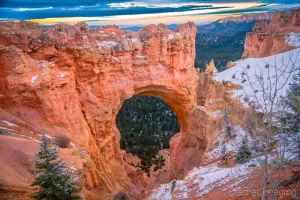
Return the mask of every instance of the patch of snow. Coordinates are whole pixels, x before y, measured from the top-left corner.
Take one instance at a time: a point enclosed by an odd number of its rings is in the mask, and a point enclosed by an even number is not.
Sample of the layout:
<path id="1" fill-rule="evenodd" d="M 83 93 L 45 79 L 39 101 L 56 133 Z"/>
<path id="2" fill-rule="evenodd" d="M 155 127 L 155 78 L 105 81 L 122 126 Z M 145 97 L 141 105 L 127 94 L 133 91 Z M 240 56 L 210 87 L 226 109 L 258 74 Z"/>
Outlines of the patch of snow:
<path id="1" fill-rule="evenodd" d="M 19 70 L 21 67 L 22 66 L 16 66 L 16 70 Z"/>
<path id="2" fill-rule="evenodd" d="M 112 48 L 112 47 L 117 45 L 117 43 L 113 41 L 102 41 L 102 42 L 97 44 L 98 48 L 99 47 L 101 52 L 105 50 L 107 50 L 111 48 Z"/>
<path id="3" fill-rule="evenodd" d="M 266 91 L 270 94 L 274 94 L 278 88 L 277 94 L 278 98 L 274 101 L 278 101 L 280 96 L 285 96 L 287 90 L 292 80 L 293 75 L 297 73 L 296 69 L 299 69 L 300 57 L 300 48 L 298 48 L 287 52 L 263 58 L 249 58 L 244 60 L 240 60 L 235 62 L 235 66 L 220 73 L 216 74 L 214 78 L 220 82 L 225 81 L 231 81 L 231 82 L 242 86 L 242 90 L 235 90 L 233 96 L 240 99 L 243 105 L 246 107 L 248 106 L 248 102 L 254 101 L 256 103 L 264 103 L 264 91 Z M 273 87 L 277 84 L 277 88 Z M 267 106 L 270 103 L 266 102 Z"/>
<path id="4" fill-rule="evenodd" d="M 60 78 L 62 78 L 66 76 L 67 74 L 68 76 L 68 72 L 60 72 Z"/>
<path id="5" fill-rule="evenodd" d="M 76 170 L 78 169 L 73 166 L 72 166 L 69 168 L 73 171 L 78 171 Z"/>
<path id="6" fill-rule="evenodd" d="M 100 30 L 100 33 L 104 33 L 104 31 L 102 30 Z"/>
<path id="7" fill-rule="evenodd" d="M 147 57 L 140 55 L 136 55 L 135 58 L 140 59 L 145 59 Z"/>
<path id="8" fill-rule="evenodd" d="M 112 56 L 112 59 L 115 61 L 121 61 L 116 57 Z"/>
<path id="9" fill-rule="evenodd" d="M 44 61 L 42 64 L 42 76 L 43 76 L 46 70 L 46 63 Z"/>
<path id="10" fill-rule="evenodd" d="M 88 36 L 84 35 L 83 37 L 82 35 L 82 39 L 88 39 Z"/>
<path id="11" fill-rule="evenodd" d="M 33 84 L 34 84 L 38 76 L 39 75 L 34 75 L 33 77 L 32 75 L 31 82 Z"/>
<path id="12" fill-rule="evenodd" d="M 116 33 L 115 32 L 111 32 L 112 35 L 116 35 Z"/>
<path id="13" fill-rule="evenodd" d="M 4 123 L 9 126 L 17 126 L 17 125 L 12 123 L 5 120 L 1 120 L 2 123 Z"/>
<path id="14" fill-rule="evenodd" d="M 106 46 L 115 46 L 118 44 L 116 42 L 112 41 L 102 41 L 102 42 L 97 44 L 97 46 L 101 47 Z"/>
<path id="15" fill-rule="evenodd" d="M 234 126 L 233 128 L 233 132 L 234 130 L 236 136 L 229 141 L 228 141 L 225 143 L 224 143 L 226 150 L 226 152 L 232 152 L 236 153 L 238 149 L 242 143 L 243 139 L 247 136 L 248 141 L 247 142 L 250 147 L 253 142 L 251 136 L 249 136 L 247 132 L 246 132 L 239 126 Z M 226 142 L 226 136 L 224 132 L 220 132 L 222 133 L 214 140 L 213 144 L 220 144 L 212 150 L 207 152 L 206 154 L 207 158 L 207 162 L 218 159 L 219 158 L 222 156 L 222 148 L 223 148 L 222 144 L 225 140 Z M 206 148 L 209 149 L 209 148 L 210 147 Z"/>
<path id="16" fill-rule="evenodd" d="M 43 135 L 47 138 L 50 139 L 54 138 L 53 137 L 49 135 L 46 133 L 42 135 L 40 134 L 38 135 L 42 137 Z"/>
<path id="17" fill-rule="evenodd" d="M 133 43 L 137 42 L 139 40 L 136 38 L 132 38 L 131 41 Z"/>
<path id="18" fill-rule="evenodd" d="M 300 33 L 297 33 L 291 32 L 286 38 L 285 42 L 291 46 L 300 47 Z"/>
<path id="19" fill-rule="evenodd" d="M 231 181 L 234 181 L 238 179 L 243 179 L 247 177 L 247 176 L 250 172 L 250 170 L 243 165 L 236 165 L 235 167 L 231 168 L 222 168 L 215 166 L 210 166 L 202 167 L 198 168 L 194 168 L 192 172 L 188 175 L 188 179 L 192 179 L 194 184 L 198 184 L 199 192 L 197 196 L 200 197 L 209 192 L 216 186 L 226 184 Z"/>
<path id="20" fill-rule="evenodd" d="M 220 110 L 218 110 L 210 113 L 213 118 L 216 119 L 222 115 L 222 111 Z"/>
<path id="21" fill-rule="evenodd" d="M 170 41 L 174 39 L 174 35 L 172 34 L 168 34 L 168 41 Z"/>
<path id="22" fill-rule="evenodd" d="M 19 134 L 17 134 L 13 132 L 14 130 L 9 129 L 2 127 L 0 127 L 0 133 L 7 135 L 9 135 L 23 138 L 27 138 L 35 141 L 40 142 L 40 140 L 38 140 L 33 137 Z"/>
<path id="23" fill-rule="evenodd" d="M 77 146 L 74 144 L 75 143 L 70 142 L 70 146 L 73 148 Z"/>
<path id="24" fill-rule="evenodd" d="M 239 183 L 246 179 L 250 173 L 250 169 L 244 165 L 237 165 L 231 168 L 221 168 L 214 164 L 203 167 L 195 168 L 182 180 L 177 180 L 173 193 L 171 191 L 171 186 L 172 182 L 168 184 L 162 184 L 157 188 L 153 192 L 149 199 L 150 200 L 172 200 L 172 194 L 178 199 L 189 199 L 189 192 L 192 192 L 189 187 L 189 185 L 194 185 L 198 189 L 193 188 L 193 191 L 197 191 L 197 197 L 199 198 L 204 195 L 211 191 L 214 187 L 222 185 L 226 185 L 227 189 L 237 184 L 234 183 Z M 228 184 L 229 182 L 233 182 L 233 184 Z"/>
<path id="25" fill-rule="evenodd" d="M 149 200 L 172 200 L 172 195 L 171 191 L 170 187 L 171 188 L 170 184 L 161 184 L 159 188 L 154 191 L 150 197 Z"/>

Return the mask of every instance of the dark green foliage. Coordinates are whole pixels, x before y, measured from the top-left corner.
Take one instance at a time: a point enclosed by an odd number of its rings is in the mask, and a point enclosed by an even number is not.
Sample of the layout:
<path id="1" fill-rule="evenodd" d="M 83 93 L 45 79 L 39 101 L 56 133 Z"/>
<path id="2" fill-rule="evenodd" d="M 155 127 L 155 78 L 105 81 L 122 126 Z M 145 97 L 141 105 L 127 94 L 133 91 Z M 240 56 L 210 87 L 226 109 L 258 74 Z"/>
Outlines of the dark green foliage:
<path id="1" fill-rule="evenodd" d="M 120 148 L 124 150 L 126 150 L 126 145 L 125 141 L 123 137 L 121 137 L 120 142 Z"/>
<path id="2" fill-rule="evenodd" d="M 285 101 L 286 101 L 287 104 L 292 111 L 291 115 L 296 116 L 289 120 L 291 127 L 292 128 L 294 132 L 300 132 L 300 91 L 300 72 L 293 77 L 293 83 L 291 84 L 289 89 L 287 93 L 287 97 Z"/>
<path id="3" fill-rule="evenodd" d="M 224 131 L 227 137 L 232 138 L 235 136 L 233 128 L 229 121 L 229 115 L 228 110 L 229 109 L 225 108 L 223 117 L 224 123 Z"/>
<path id="4" fill-rule="evenodd" d="M 240 22 L 228 21 L 224 23 L 220 22 L 220 20 L 218 20 L 211 23 L 200 26 L 198 26 L 198 32 L 201 33 L 211 34 L 226 35 L 234 35 L 241 32 L 250 32 L 252 29 L 256 21 L 257 20 L 253 20 L 246 22 Z"/>
<path id="5" fill-rule="evenodd" d="M 215 33 L 197 33 L 196 38 L 196 51 L 195 68 L 200 68 L 203 72 L 205 69 L 205 67 L 211 60 L 213 58 L 216 66 L 219 71 L 222 71 L 226 69 L 226 66 L 229 61 L 233 61 L 238 60 L 241 58 L 244 48 L 244 42 L 247 30 L 233 35 L 229 34 L 225 34 L 223 35 Z"/>
<path id="6" fill-rule="evenodd" d="M 123 192 L 118 192 L 118 193 L 114 195 L 113 200 L 130 200 L 129 195 L 127 193 Z"/>
<path id="7" fill-rule="evenodd" d="M 245 137 L 242 142 L 242 144 L 238 150 L 235 156 L 237 161 L 237 163 L 244 163 L 246 162 L 251 158 L 252 154 L 247 143 L 247 138 Z"/>
<path id="8" fill-rule="evenodd" d="M 171 191 L 172 194 L 176 186 L 176 179 L 172 181 L 171 184 L 171 189 L 170 187 Z"/>
<path id="9" fill-rule="evenodd" d="M 283 104 L 288 106 L 287 107 L 289 108 L 287 112 L 283 114 L 281 119 L 281 123 L 284 128 L 289 129 L 290 135 L 288 139 L 290 144 L 294 147 L 290 150 L 297 156 L 296 160 L 297 158 L 300 162 L 300 77 L 300 73 L 297 73 L 297 74 L 293 76 L 293 82 L 290 86 L 288 91 L 286 97 L 283 97 Z"/>
<path id="10" fill-rule="evenodd" d="M 165 164 L 165 161 L 162 155 L 153 161 L 156 166 L 154 167 L 154 171 L 158 171 L 157 170 L 162 168 Z"/>
<path id="11" fill-rule="evenodd" d="M 58 158 L 58 152 L 56 148 L 51 147 L 50 141 L 43 135 L 42 142 L 40 145 L 40 151 L 36 155 L 37 158 L 36 163 L 36 170 L 32 170 L 31 173 L 37 176 L 35 180 L 32 184 L 32 186 L 39 186 L 39 191 L 35 193 L 32 197 L 39 200 L 78 200 L 82 198 L 74 194 L 77 192 L 77 188 L 74 184 L 74 182 L 71 178 L 71 171 L 66 169 L 66 164 L 62 162 L 62 160 Z"/>
<path id="12" fill-rule="evenodd" d="M 121 134 L 120 147 L 130 153 L 139 157 L 141 160 L 139 167 L 149 174 L 151 165 L 155 164 L 155 170 L 160 169 L 164 164 L 163 158 L 156 158 L 158 151 L 162 149 L 168 149 L 170 138 L 180 131 L 180 127 L 176 115 L 160 98 L 149 96 L 137 96 L 125 101 L 117 116 L 116 121 L 117 126 Z"/>
<path id="13" fill-rule="evenodd" d="M 222 160 L 223 162 L 227 163 L 228 159 L 228 155 L 227 152 L 228 154 L 226 147 L 226 146 L 225 142 L 222 146 L 221 150 Z"/>

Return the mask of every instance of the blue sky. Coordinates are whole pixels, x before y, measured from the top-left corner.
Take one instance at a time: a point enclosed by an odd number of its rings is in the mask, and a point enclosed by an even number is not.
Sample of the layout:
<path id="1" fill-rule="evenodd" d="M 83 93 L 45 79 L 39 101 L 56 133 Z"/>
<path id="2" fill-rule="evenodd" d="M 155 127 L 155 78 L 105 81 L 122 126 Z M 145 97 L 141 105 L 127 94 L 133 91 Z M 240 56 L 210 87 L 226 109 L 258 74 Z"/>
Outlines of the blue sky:
<path id="1" fill-rule="evenodd" d="M 92 25 L 108 24 L 129 25 L 143 25 L 151 23 L 158 23 L 162 22 L 167 24 L 174 23 L 180 23 L 191 20 L 197 23 L 205 23 L 229 16 L 270 11 L 278 9 L 286 9 L 292 7 L 300 6 L 299 0 L 275 0 L 257 1 L 249 0 L 245 1 L 229 0 L 197 0 L 146 0 L 135 1 L 125 0 L 72 0 L 44 0 L 40 1 L 34 0 L 0 0 L 0 19 L 5 20 L 30 20 L 45 24 L 62 23 L 75 23 L 79 21 L 86 21 Z"/>

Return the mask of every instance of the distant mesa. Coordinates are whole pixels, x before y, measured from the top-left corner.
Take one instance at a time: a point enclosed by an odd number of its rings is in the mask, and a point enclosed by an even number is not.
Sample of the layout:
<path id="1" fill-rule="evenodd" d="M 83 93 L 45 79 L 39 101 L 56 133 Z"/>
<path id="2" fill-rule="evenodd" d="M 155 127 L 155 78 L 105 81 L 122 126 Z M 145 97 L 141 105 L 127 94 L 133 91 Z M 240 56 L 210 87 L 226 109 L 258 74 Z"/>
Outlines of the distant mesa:
<path id="1" fill-rule="evenodd" d="M 247 33 L 242 58 L 257 58 L 269 56 L 274 55 L 295 49 L 295 48 L 300 47 L 299 37 L 300 29 L 300 8 L 289 11 L 278 11 L 274 13 L 270 22 L 259 20 L 257 21 L 252 30 L 252 32 Z"/>
<path id="2" fill-rule="evenodd" d="M 246 32 L 251 30 L 257 20 L 270 21 L 272 17 L 273 13 L 269 13 L 252 14 L 244 15 L 236 17 L 228 17 L 202 26 L 198 26 L 198 33 L 205 33 L 224 34 L 235 34 L 241 32 Z"/>

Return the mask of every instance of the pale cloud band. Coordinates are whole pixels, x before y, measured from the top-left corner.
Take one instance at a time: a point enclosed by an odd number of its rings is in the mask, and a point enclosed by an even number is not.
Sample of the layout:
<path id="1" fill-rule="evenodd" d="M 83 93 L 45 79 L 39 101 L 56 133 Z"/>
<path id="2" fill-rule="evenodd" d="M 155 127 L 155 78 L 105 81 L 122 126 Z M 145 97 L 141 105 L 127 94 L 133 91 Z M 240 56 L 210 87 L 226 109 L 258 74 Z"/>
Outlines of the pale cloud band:
<path id="1" fill-rule="evenodd" d="M 300 4 L 279 4 L 275 3 L 249 2 L 236 2 L 226 3 L 221 1 L 212 3 L 212 1 L 194 2 L 175 2 L 173 1 L 170 3 L 166 0 L 162 3 L 158 3 L 154 0 L 152 3 L 146 2 L 127 2 L 97 3 L 89 5 L 75 5 L 71 6 L 46 4 L 41 4 L 43 7 L 36 6 L 26 7 L 22 5 L 19 6 L 15 5 L 11 7 L 7 4 L 1 7 L 0 3 L 0 16 L 2 16 L 2 20 L 28 20 L 41 23 L 47 25 L 58 23 L 68 23 L 73 24 L 79 21 L 85 21 L 92 25 L 103 25 L 107 24 L 128 25 L 142 25 L 154 23 L 164 23 L 168 24 L 175 23 L 182 23 L 188 21 L 194 21 L 197 23 L 205 23 L 229 16 L 272 11 L 276 9 L 285 9 L 297 6 L 299 6 Z M 22 2 L 27 0 L 18 0 Z"/>

